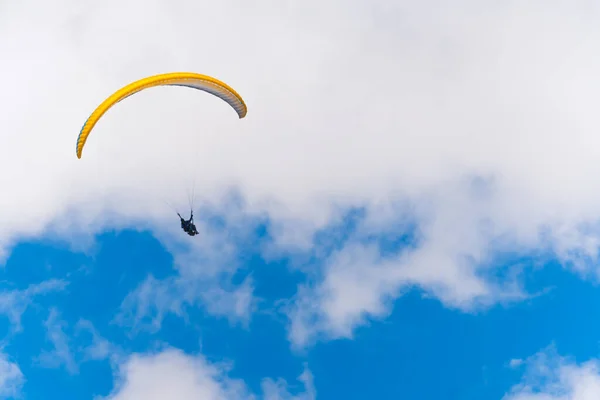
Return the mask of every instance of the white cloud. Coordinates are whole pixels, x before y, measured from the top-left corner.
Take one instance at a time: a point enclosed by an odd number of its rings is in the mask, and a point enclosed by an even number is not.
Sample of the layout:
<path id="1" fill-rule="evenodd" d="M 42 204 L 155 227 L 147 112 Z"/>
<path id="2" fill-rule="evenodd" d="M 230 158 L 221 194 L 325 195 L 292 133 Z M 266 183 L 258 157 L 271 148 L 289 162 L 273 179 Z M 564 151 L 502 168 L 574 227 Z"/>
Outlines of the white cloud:
<path id="1" fill-rule="evenodd" d="M 512 388 L 510 392 L 502 399 L 507 400 L 590 400 L 597 399 L 600 395 L 600 364 L 597 359 L 579 364 L 557 354 L 553 346 L 544 350 L 527 360 L 527 366 L 528 370 L 522 382 Z"/>
<path id="2" fill-rule="evenodd" d="M 168 349 L 160 353 L 144 355 L 133 355 L 124 363 L 119 368 L 118 380 L 113 393 L 106 397 L 107 400 L 161 400 L 171 398 L 176 398 L 182 400 L 194 400 L 198 399 L 217 400 L 314 400 L 314 390 L 310 373 L 306 368 L 300 379 L 307 391 L 293 396 L 286 388 L 287 384 L 281 380 L 275 381 L 268 379 L 263 381 L 264 394 L 260 397 L 251 393 L 242 381 L 228 377 L 226 365 L 212 364 L 201 355 L 187 355 L 178 350 Z"/>
<path id="3" fill-rule="evenodd" d="M 0 292 L 0 314 L 6 315 L 11 323 L 11 329 L 16 332 L 22 331 L 21 320 L 22 315 L 33 302 L 35 297 L 54 292 L 63 290 L 67 286 L 67 282 L 53 279 L 36 284 L 33 284 L 22 290 L 15 289 L 11 290 L 7 290 Z"/>
<path id="4" fill-rule="evenodd" d="M 264 395 L 263 400 L 316 400 L 316 391 L 314 386 L 312 374 L 306 365 L 302 374 L 300 375 L 299 380 L 303 385 L 304 390 L 297 394 L 292 394 L 289 390 L 289 385 L 285 380 L 281 379 L 276 380 L 268 379 L 263 380 L 262 387 Z"/>
<path id="5" fill-rule="evenodd" d="M 124 352 L 120 347 L 103 337 L 96 329 L 90 321 L 81 319 L 77 323 L 75 327 L 77 336 L 86 331 L 91 335 L 91 342 L 87 345 L 79 346 L 78 351 L 81 354 L 84 361 L 95 360 L 108 360 L 115 364 L 121 361 L 124 356 Z"/>
<path id="6" fill-rule="evenodd" d="M 25 379 L 19 367 L 16 363 L 11 362 L 5 354 L 0 354 L 0 398 L 7 399 L 18 398 L 22 387 L 25 381 Z"/>
<path id="7" fill-rule="evenodd" d="M 65 330 L 67 327 L 67 323 L 61 319 L 60 313 L 53 307 L 49 313 L 48 317 L 44 324 L 46 329 L 46 337 L 53 347 L 51 351 L 44 351 L 38 356 L 37 360 L 41 366 L 48 368 L 57 368 L 63 366 L 71 374 L 78 373 L 79 367 L 71 348 L 71 341 Z"/>
<path id="8" fill-rule="evenodd" d="M 119 312 L 115 318 L 115 322 L 133 328 L 133 332 L 142 329 L 155 332 L 160 329 L 164 318 L 168 313 L 187 318 L 186 307 L 195 306 L 204 306 L 207 311 L 214 315 L 227 317 L 232 324 L 239 323 L 247 325 L 255 305 L 255 300 L 252 295 L 252 282 L 249 277 L 239 285 L 228 290 L 202 281 L 178 276 L 158 280 L 151 275 L 124 299 Z"/>
<path id="9" fill-rule="evenodd" d="M 38 365 L 45 368 L 64 368 L 71 375 L 79 373 L 79 365 L 84 362 L 107 360 L 114 366 L 121 362 L 125 357 L 125 352 L 121 347 L 103 337 L 89 320 L 81 319 L 72 327 L 62 318 L 60 312 L 55 308 L 51 308 L 48 316 L 44 324 L 47 340 L 51 346 L 51 350 L 43 350 L 35 360 Z M 85 337 L 89 334 L 89 342 Z"/>
<path id="10" fill-rule="evenodd" d="M 214 253 L 235 251 L 225 233 L 216 240 L 205 226 L 199 238 L 184 238 L 163 199 L 185 203 L 185 187 L 195 178 L 200 199 L 218 204 L 230 187 L 237 187 L 245 198 L 245 212 L 272 218 L 276 245 L 271 254 L 287 250 L 311 250 L 313 233 L 336 217 L 336 206 L 366 205 L 369 217 L 365 229 L 373 234 L 393 230 L 399 219 L 395 204 L 410 204 L 418 225 L 418 248 L 387 260 L 381 257 L 378 249 L 353 242 L 329 259 L 318 284 L 301 292 L 292 316 L 292 338 L 300 344 L 321 333 L 346 336 L 368 316 L 385 316 L 390 302 L 411 285 L 419 285 L 449 305 L 464 309 L 522 295 L 518 285 L 498 286 L 482 277 L 499 250 L 551 250 L 582 274 L 596 275 L 600 191 L 598 155 L 597 72 L 600 60 L 595 50 L 600 31 L 597 6 L 583 0 L 507 2 L 354 0 L 349 2 L 308 0 L 299 3 L 222 1 L 205 4 L 186 0 L 118 1 L 101 2 L 62 0 L 48 5 L 26 0 L 3 5 L 0 28 L 1 74 L 10 77 L 0 95 L 0 103 L 8 112 L 0 114 L 0 168 L 15 172 L 0 176 L 0 185 L 12 194 L 0 198 L 0 246 L 5 249 L 21 237 L 50 230 L 76 241 L 81 237 L 71 232 L 99 231 L 108 226 L 152 228 L 175 254 L 192 248 L 193 262 L 176 264 L 206 277 L 216 277 L 231 264 L 198 264 L 198 248 Z M 239 121 L 222 101 L 187 90 L 152 90 L 128 99 L 106 115 L 90 138 L 82 160 L 74 156 L 74 140 L 88 113 L 115 88 L 143 75 L 172 70 L 193 70 L 217 76 L 238 89 L 249 105 L 248 119 Z M 482 189 L 473 188 L 472 177 L 490 178 Z"/>

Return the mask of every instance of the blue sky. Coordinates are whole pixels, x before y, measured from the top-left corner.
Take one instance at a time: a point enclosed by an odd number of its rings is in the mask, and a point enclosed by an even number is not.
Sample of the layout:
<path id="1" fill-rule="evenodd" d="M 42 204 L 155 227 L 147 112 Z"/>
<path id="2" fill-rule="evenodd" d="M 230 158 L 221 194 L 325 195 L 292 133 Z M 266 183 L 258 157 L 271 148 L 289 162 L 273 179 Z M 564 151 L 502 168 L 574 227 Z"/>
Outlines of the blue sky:
<path id="1" fill-rule="evenodd" d="M 245 326 L 232 324 L 222 317 L 215 317 L 199 306 L 185 307 L 181 315 L 167 314 L 159 328 L 134 330 L 132 325 L 115 323 L 125 297 L 150 275 L 159 280 L 176 276 L 171 255 L 151 233 L 126 230 L 98 235 L 93 249 L 85 255 L 45 239 L 25 242 L 13 248 L 3 271 L 4 293 L 14 293 L 53 279 L 64 283 L 50 288 L 43 294 L 29 296 L 21 317 L 21 330 L 16 333 L 8 318 L 4 318 L 5 354 L 18 365 L 23 375 L 20 395 L 26 398 L 91 398 L 110 395 L 118 386 L 113 375 L 119 358 L 137 354 L 155 354 L 175 349 L 191 356 L 201 354 L 210 363 L 228 363 L 227 376 L 244 381 L 248 391 L 261 395 L 261 383 L 265 378 L 284 379 L 289 385 L 285 399 L 292 395 L 322 398 L 435 398 L 462 399 L 501 398 L 522 380 L 524 372 L 521 362 L 541 351 L 557 350 L 581 362 L 597 356 L 599 329 L 597 312 L 592 306 L 600 296 L 595 286 L 579 279 L 552 261 L 534 269 L 535 260 L 529 258 L 517 260 L 524 267 L 523 278 L 529 292 L 544 292 L 525 301 L 491 308 L 482 312 L 466 313 L 446 308 L 437 299 L 425 298 L 418 288 L 411 289 L 391 304 L 390 316 L 371 320 L 355 330 L 352 338 L 320 342 L 301 350 L 292 350 L 287 336 L 285 316 L 278 311 L 278 301 L 293 296 L 296 286 L 306 280 L 282 260 L 268 262 L 255 252 L 256 244 L 267 239 L 263 229 L 258 229 L 254 241 L 237 249 L 245 258 L 243 274 L 252 275 L 256 281 L 254 294 L 264 300 Z M 298 379 L 306 367 L 313 377 L 314 385 L 308 390 Z"/>
<path id="2" fill-rule="evenodd" d="M 0 98 L 0 240 L 0 399 L 211 400 L 419 399 L 588 400 L 600 397 L 598 298 L 600 215 L 598 86 L 599 6 L 586 0 L 470 1 L 305 0 L 301 1 L 82 0 L 0 2 L 0 74 L 5 77 Z M 213 76 L 236 88 L 248 105 L 248 115 L 240 120 L 228 104 L 207 93 L 180 87 L 151 88 L 129 97 L 107 112 L 93 129 L 81 160 L 72 151 L 81 125 L 99 103 L 117 89 L 142 77 L 172 71 L 190 71 Z M 192 196 L 199 235 L 185 236 L 172 207 L 186 214 Z"/>

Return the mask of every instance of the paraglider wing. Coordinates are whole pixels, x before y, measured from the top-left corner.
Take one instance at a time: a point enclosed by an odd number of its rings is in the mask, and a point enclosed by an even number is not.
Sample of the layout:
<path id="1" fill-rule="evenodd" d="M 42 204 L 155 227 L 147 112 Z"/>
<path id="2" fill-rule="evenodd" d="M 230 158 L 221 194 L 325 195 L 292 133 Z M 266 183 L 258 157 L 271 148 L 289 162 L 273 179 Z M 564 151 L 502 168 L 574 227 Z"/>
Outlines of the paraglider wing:
<path id="1" fill-rule="evenodd" d="M 210 76 L 187 72 L 174 72 L 147 77 L 134 82 L 118 90 L 97 107 L 95 111 L 91 114 L 84 124 L 77 139 L 76 150 L 77 157 L 81 158 L 82 150 L 89 135 L 95 125 L 102 116 L 115 104 L 132 95 L 145 89 L 157 86 L 182 86 L 205 91 L 214 95 L 220 98 L 229 104 L 236 112 L 240 118 L 245 118 L 247 111 L 247 107 L 240 95 L 235 90 L 224 83 Z"/>

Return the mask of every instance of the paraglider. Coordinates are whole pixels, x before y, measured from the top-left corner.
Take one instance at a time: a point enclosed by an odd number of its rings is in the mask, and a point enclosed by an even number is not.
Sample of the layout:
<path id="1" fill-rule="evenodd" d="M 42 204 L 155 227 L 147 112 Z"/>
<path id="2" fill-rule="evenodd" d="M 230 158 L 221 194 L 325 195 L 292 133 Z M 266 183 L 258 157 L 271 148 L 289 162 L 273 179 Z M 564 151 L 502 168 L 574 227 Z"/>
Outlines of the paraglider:
<path id="1" fill-rule="evenodd" d="M 178 213 L 176 214 L 180 217 L 181 223 L 181 228 L 190 236 L 194 236 L 198 234 L 199 234 L 193 221 L 193 210 L 191 210 L 190 214 L 190 219 L 186 220 Z"/>
<path id="2" fill-rule="evenodd" d="M 138 80 L 127 85 L 116 91 L 99 105 L 86 120 L 79 133 L 76 144 L 76 154 L 78 159 L 81 159 L 83 149 L 88 138 L 94 127 L 102 116 L 113 106 L 119 102 L 132 95 L 146 89 L 159 86 L 181 86 L 204 91 L 220 98 L 231 106 L 237 114 L 240 119 L 245 118 L 247 111 L 247 107 L 244 101 L 238 93 L 231 87 L 215 78 L 205 75 L 189 72 L 173 72 L 148 77 Z M 190 220 L 184 220 L 178 212 L 182 228 L 188 235 L 192 236 L 199 235 L 193 220 L 193 212 L 191 212 Z"/>

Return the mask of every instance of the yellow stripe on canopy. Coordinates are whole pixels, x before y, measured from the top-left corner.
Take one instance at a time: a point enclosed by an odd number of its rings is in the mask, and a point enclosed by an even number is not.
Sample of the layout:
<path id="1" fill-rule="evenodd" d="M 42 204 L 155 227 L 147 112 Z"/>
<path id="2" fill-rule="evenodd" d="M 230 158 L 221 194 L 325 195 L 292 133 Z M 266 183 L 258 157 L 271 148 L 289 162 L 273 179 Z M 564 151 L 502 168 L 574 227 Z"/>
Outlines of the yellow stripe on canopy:
<path id="1" fill-rule="evenodd" d="M 175 72 L 171 73 L 161 74 L 144 78 L 129 84 L 114 93 L 98 106 L 85 122 L 78 136 L 76 148 L 77 157 L 81 158 L 83 148 L 91 131 L 101 117 L 115 104 L 129 96 L 148 88 L 159 86 L 183 86 L 205 91 L 214 95 L 220 98 L 229 104 L 236 112 L 240 119 L 245 117 L 247 112 L 247 107 L 240 95 L 232 88 L 226 84 L 212 77 L 195 73 L 187 72 Z"/>

